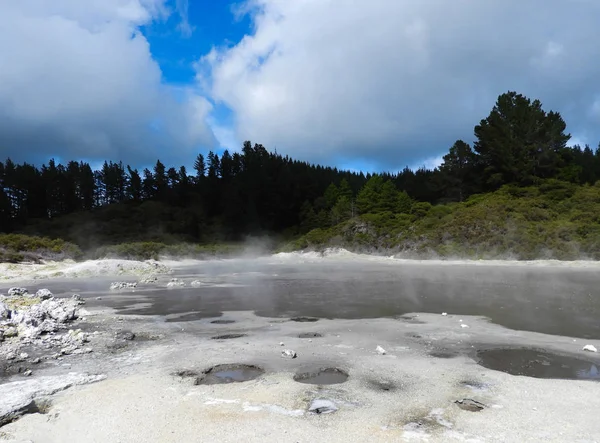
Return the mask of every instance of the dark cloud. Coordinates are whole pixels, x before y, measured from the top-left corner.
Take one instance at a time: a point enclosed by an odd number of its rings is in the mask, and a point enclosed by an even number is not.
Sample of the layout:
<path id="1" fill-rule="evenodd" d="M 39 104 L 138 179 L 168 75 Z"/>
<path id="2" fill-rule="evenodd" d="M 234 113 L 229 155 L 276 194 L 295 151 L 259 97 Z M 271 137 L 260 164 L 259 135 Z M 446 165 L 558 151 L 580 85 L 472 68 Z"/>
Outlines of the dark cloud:
<path id="1" fill-rule="evenodd" d="M 123 160 L 136 165 L 154 162 L 158 156 L 177 162 L 190 161 L 199 145 L 214 146 L 215 139 L 205 120 L 211 109 L 209 102 L 195 93 L 193 89 L 175 90 L 163 84 L 159 67 L 153 59 L 146 39 L 137 31 L 139 27 L 167 14 L 163 0 L 52 0 L 21 0 L 17 2 L 2 2 L 0 6 L 0 141 L 1 157 L 9 156 L 18 161 L 46 161 L 52 156 L 68 159 L 106 159 Z"/>

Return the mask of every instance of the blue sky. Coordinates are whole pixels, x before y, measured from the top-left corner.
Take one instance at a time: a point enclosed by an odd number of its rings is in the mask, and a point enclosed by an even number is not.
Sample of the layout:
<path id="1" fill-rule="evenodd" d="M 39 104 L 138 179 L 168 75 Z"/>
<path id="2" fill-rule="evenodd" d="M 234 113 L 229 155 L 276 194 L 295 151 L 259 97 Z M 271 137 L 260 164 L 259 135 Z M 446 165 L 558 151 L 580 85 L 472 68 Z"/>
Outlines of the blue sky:
<path id="1" fill-rule="evenodd" d="M 434 168 L 456 139 L 473 142 L 473 126 L 487 116 L 498 95 L 511 89 L 542 101 L 545 109 L 562 112 L 575 143 L 597 146 L 600 138 L 600 29 L 595 21 L 600 14 L 600 1 L 508 0 L 501 2 L 426 0 L 317 1 L 311 0 L 212 0 L 22 0 L 0 3 L 0 156 L 39 164 L 51 158 L 122 161 L 137 168 L 152 164 L 159 158 L 168 165 L 190 165 L 198 152 L 237 150 L 246 139 L 298 159 L 345 168 L 394 171 L 424 165 Z"/>

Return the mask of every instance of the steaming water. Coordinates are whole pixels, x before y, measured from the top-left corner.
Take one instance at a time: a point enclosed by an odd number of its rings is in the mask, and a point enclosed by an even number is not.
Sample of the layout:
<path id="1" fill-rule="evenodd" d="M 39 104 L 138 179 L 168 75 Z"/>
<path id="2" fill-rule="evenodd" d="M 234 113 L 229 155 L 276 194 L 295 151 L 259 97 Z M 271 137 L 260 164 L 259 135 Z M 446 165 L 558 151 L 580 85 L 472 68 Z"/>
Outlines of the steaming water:
<path id="1" fill-rule="evenodd" d="M 124 314 L 167 315 L 169 321 L 190 320 L 220 316 L 222 311 L 254 310 L 257 315 L 273 317 L 364 318 L 389 317 L 414 312 L 427 312 L 486 316 L 496 323 L 514 329 L 585 338 L 600 338 L 600 295 L 598 291 L 600 279 L 600 266 L 595 262 L 566 265 L 553 263 L 519 264 L 512 262 L 477 264 L 472 263 L 414 262 L 359 256 L 350 253 L 327 257 L 292 254 L 261 258 L 191 262 L 176 269 L 174 276 L 184 280 L 187 287 L 171 289 L 152 287 L 116 294 L 109 292 L 106 277 L 51 284 L 50 280 L 39 285 L 60 293 L 86 292 L 107 298 L 100 303 L 116 307 Z M 191 280 L 201 280 L 201 287 L 190 287 Z"/>

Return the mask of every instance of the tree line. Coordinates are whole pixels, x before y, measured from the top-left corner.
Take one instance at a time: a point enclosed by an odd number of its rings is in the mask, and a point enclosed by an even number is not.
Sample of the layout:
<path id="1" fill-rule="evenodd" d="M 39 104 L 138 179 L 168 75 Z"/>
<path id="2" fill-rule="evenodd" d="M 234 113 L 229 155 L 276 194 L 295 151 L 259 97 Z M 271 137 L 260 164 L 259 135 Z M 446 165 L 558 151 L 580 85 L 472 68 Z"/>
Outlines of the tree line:
<path id="1" fill-rule="evenodd" d="M 51 160 L 40 167 L 28 163 L 16 164 L 9 159 L 0 163 L 0 232 L 20 232 L 32 224 L 43 230 L 43 221 L 55 221 L 72 214 L 97 214 L 109 207 L 133 208 L 153 202 L 163 208 L 173 208 L 181 219 L 176 234 L 190 240 L 208 240 L 202 231 L 219 232 L 221 239 L 236 240 L 248 234 L 271 233 L 299 234 L 314 228 L 330 226 L 360 214 L 383 212 L 409 212 L 416 202 L 441 203 L 462 201 L 475 194 L 493 191 L 506 184 L 526 186 L 551 178 L 582 184 L 592 184 L 600 179 L 600 149 L 567 145 L 570 139 L 564 120 L 558 112 L 544 111 L 539 100 L 532 100 L 512 90 L 499 96 L 489 115 L 474 127 L 475 141 L 472 146 L 461 140 L 454 142 L 438 168 L 412 170 L 408 168 L 396 173 L 364 174 L 301 162 L 268 150 L 264 146 L 246 141 L 239 152 L 198 154 L 192 172 L 183 167 L 167 167 L 159 159 L 152 169 L 139 170 L 119 162 L 105 161 L 100 169 L 94 171 L 88 162 L 71 161 L 64 165 Z M 157 224 L 168 211 L 160 210 L 155 215 Z"/>

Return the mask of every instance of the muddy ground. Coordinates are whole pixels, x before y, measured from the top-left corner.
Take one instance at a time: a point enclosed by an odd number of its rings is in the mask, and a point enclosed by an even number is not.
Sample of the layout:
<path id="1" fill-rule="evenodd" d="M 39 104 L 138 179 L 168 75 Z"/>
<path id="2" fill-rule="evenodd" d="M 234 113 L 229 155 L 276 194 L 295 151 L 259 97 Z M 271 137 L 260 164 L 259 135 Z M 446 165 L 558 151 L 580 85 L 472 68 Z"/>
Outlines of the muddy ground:
<path id="1" fill-rule="evenodd" d="M 83 291 L 85 314 L 68 327 L 87 332 L 92 353 L 50 357 L 53 349 L 27 349 L 28 359 L 2 362 L 6 370 L 0 381 L 0 404 L 18 401 L 26 405 L 11 421 L 0 428 L 0 441 L 31 442 L 300 442 L 327 441 L 335 442 L 410 441 L 437 442 L 599 442 L 600 424 L 597 420 L 600 358 L 594 353 L 581 350 L 586 343 L 600 347 L 597 340 L 508 329 L 482 317 L 435 313 L 406 313 L 388 318 L 349 319 L 290 316 L 269 317 L 248 311 L 195 311 L 156 315 L 124 314 L 149 307 L 152 297 L 140 296 L 140 289 L 108 291 L 110 280 L 137 280 L 123 275 L 103 277 Z M 80 283 L 75 280 L 22 281 L 23 285 L 48 285 L 57 295 L 61 286 L 65 297 Z M 148 286 L 164 292 L 164 298 L 185 289 L 177 286 L 164 291 L 173 276 L 164 274 Z M 189 291 L 195 276 L 187 274 L 181 277 Z M 30 363 L 38 355 L 40 363 Z"/>

